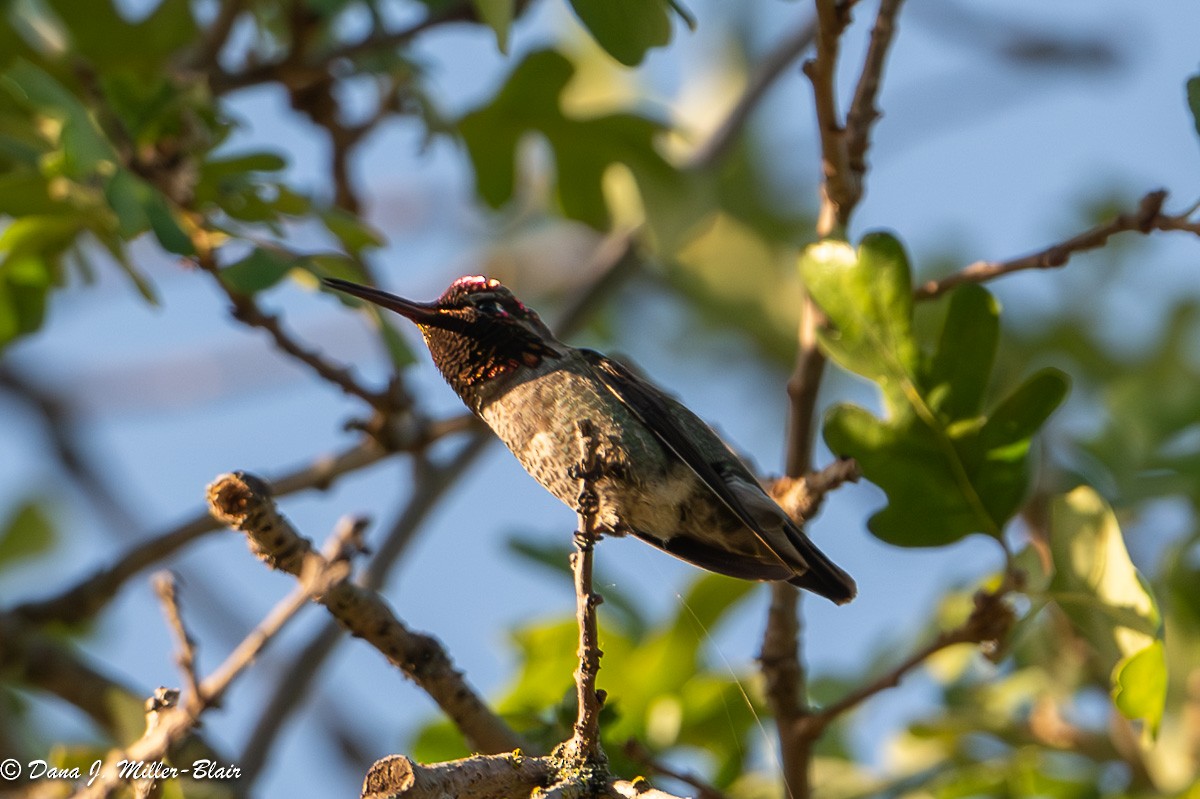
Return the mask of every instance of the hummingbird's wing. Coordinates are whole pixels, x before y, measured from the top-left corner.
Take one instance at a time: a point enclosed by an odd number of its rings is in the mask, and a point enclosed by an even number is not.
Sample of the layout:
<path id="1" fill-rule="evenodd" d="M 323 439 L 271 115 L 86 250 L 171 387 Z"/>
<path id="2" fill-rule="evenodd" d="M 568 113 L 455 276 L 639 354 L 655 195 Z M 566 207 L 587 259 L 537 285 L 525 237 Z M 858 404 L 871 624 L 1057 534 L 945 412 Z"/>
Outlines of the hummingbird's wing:
<path id="1" fill-rule="evenodd" d="M 851 600 L 856 591 L 853 579 L 830 561 L 762 490 L 749 472 L 744 475 L 723 474 L 697 444 L 696 433 L 681 426 L 681 416 L 695 417 L 690 411 L 620 363 L 597 352 L 585 349 L 581 352 L 603 384 L 637 416 L 665 447 L 676 455 L 760 541 L 783 564 L 797 573 L 790 581 L 840 603 Z M 715 439 L 718 446 L 729 449 L 696 417 L 694 426 Z M 736 463 L 736 455 L 729 451 L 729 455 Z"/>

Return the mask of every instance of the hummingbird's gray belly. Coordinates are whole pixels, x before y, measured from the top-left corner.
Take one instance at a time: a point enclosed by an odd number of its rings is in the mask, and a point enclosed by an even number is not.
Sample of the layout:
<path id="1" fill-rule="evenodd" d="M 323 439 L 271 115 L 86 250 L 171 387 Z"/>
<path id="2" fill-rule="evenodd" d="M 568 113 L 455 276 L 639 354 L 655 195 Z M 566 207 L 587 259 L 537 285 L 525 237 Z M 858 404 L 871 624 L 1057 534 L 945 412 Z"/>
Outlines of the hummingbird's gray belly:
<path id="1" fill-rule="evenodd" d="M 569 507 L 576 508 L 580 482 L 570 477 L 571 467 L 580 460 L 578 422 L 589 418 L 600 432 L 600 452 L 605 458 L 607 474 L 596 487 L 600 500 L 600 523 L 614 532 L 632 531 L 665 542 L 685 531 L 692 537 L 706 538 L 726 551 L 774 560 L 747 528 L 706 488 L 693 470 L 665 450 L 656 437 L 606 388 L 596 380 L 572 370 L 559 368 L 512 385 L 502 395 L 482 405 L 480 414 L 532 476 Z"/>

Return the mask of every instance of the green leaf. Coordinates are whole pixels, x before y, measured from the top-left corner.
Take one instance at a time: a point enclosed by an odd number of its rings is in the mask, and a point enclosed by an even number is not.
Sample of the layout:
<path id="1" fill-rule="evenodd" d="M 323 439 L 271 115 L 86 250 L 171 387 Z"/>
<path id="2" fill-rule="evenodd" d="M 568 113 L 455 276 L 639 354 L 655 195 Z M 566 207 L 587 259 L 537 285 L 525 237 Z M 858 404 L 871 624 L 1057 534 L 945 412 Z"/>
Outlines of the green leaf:
<path id="1" fill-rule="evenodd" d="M 829 239 L 810 246 L 805 250 L 800 263 L 801 276 L 810 295 L 834 322 L 835 328 L 822 334 L 821 343 L 829 356 L 845 368 L 879 383 L 885 398 L 894 407 L 905 405 L 905 386 L 914 382 L 918 366 L 918 350 L 912 334 L 912 289 L 908 261 L 898 240 L 885 234 L 871 234 L 864 238 L 857 251 L 844 241 Z"/>
<path id="2" fill-rule="evenodd" d="M 16 169 L 0 175 L 0 214 L 14 217 L 71 212 L 71 206 L 58 200 L 51 198 L 46 178 L 36 170 L 28 169 Z"/>
<path id="3" fill-rule="evenodd" d="M 321 212 L 320 217 L 325 226 L 338 240 L 347 253 L 356 257 L 369 248 L 376 248 L 385 245 L 384 236 L 362 219 L 338 208 L 331 208 Z"/>
<path id="4" fill-rule="evenodd" d="M 1048 369 L 1034 376 L 986 415 L 983 408 L 998 339 L 999 306 L 985 289 L 969 284 L 954 291 L 936 351 L 925 357 L 913 333 L 911 277 L 907 258 L 900 242 L 888 234 L 866 235 L 857 251 L 844 241 L 825 240 L 807 248 L 799 267 L 808 292 L 829 318 L 832 326 L 820 335 L 821 346 L 836 363 L 875 382 L 882 393 L 885 417 L 882 421 L 862 408 L 842 403 L 829 411 L 824 426 L 825 439 L 836 454 L 857 458 L 865 476 L 888 493 L 888 505 L 870 519 L 869 529 L 880 539 L 902 546 L 946 545 L 976 531 L 998 537 L 1020 503 L 1028 483 L 1028 454 L 1032 437 L 1065 396 L 1067 383 L 1062 373 Z"/>
<path id="5" fill-rule="evenodd" d="M 74 216 L 56 215 L 52 216 L 23 216 L 12 221 L 0 236 L 0 348 L 18 337 L 37 330 L 43 322 L 49 289 L 55 281 L 62 255 L 76 240 L 84 221 Z"/>
<path id="6" fill-rule="evenodd" d="M 553 51 L 541 51 L 530 54 L 518 65 L 491 103 L 465 115 L 457 124 L 475 169 L 477 190 L 482 199 L 496 209 L 512 198 L 516 177 L 515 166 L 517 146 L 522 137 L 531 130 L 544 136 L 554 155 L 557 173 L 557 191 L 564 215 L 604 229 L 610 217 L 601 185 L 606 170 L 615 163 L 629 167 L 642 191 L 670 192 L 675 196 L 684 196 L 688 181 L 660 156 L 653 141 L 663 127 L 658 122 L 631 114 L 617 113 L 576 120 L 563 114 L 558 99 L 575 71 L 565 56 Z M 646 203 L 648 212 L 657 204 Z"/>
<path id="7" fill-rule="evenodd" d="M 571 7 L 599 45 L 618 61 L 627 66 L 637 66 L 650 48 L 663 46 L 669 43 L 671 36 L 671 22 L 668 12 L 670 5 L 664 0 L 570 0 Z"/>
<path id="8" fill-rule="evenodd" d="M 297 256 L 279 249 L 264 247 L 256 247 L 248 256 L 220 270 L 221 281 L 232 290 L 241 294 L 250 295 L 273 286 L 283 279 L 297 264 Z"/>
<path id="9" fill-rule="evenodd" d="M 27 501 L 19 506 L 13 511 L 0 529 L 0 570 L 6 569 L 51 550 L 55 544 L 56 535 L 53 525 L 39 502 Z"/>
<path id="10" fill-rule="evenodd" d="M 1055 500 L 1051 510 L 1050 547 L 1055 570 L 1048 595 L 1063 611 L 1091 647 L 1103 674 L 1111 676 L 1114 700 L 1125 714 L 1136 713 L 1154 728 L 1161 717 L 1166 688 L 1165 665 L 1162 650 L 1153 646 L 1161 642 L 1162 620 L 1153 595 L 1129 558 L 1119 526 L 1111 509 L 1091 488 L 1081 487 Z"/>
<path id="11" fill-rule="evenodd" d="M 1115 665 L 1112 676 L 1112 693 L 1114 704 L 1127 719 L 1145 719 L 1151 736 L 1156 735 L 1163 716 L 1168 685 L 1166 659 L 1162 640 L 1156 640 L 1142 650 L 1126 656 Z"/>
<path id="12" fill-rule="evenodd" d="M 89 178 L 98 172 L 106 173 L 114 169 L 117 159 L 115 151 L 94 121 L 85 105 L 65 86 L 43 69 L 19 58 L 0 76 L 0 80 L 14 96 L 18 97 L 43 114 L 62 123 L 58 142 L 62 149 L 61 171 L 68 177 L 78 180 Z"/>
<path id="13" fill-rule="evenodd" d="M 90 0 L 84 4 L 73 0 L 45 0 L 69 30 L 72 52 L 90 62 L 94 68 L 108 71 L 119 68 L 135 69 L 144 74 L 160 69 L 180 50 L 196 42 L 198 33 L 188 0 L 161 0 L 153 5 L 154 10 L 139 22 L 131 23 L 120 12 L 113 0 Z"/>
<path id="14" fill-rule="evenodd" d="M 1193 123 L 1198 135 L 1200 135 L 1200 74 L 1190 78 L 1186 83 L 1187 102 L 1193 118 Z"/>
<path id="15" fill-rule="evenodd" d="M 191 239 L 183 229 L 166 199 L 155 191 L 147 196 L 144 209 L 152 231 L 162 247 L 169 252 L 186 257 L 194 256 L 197 252 Z"/>
<path id="16" fill-rule="evenodd" d="M 495 33 L 498 47 L 501 53 L 508 54 L 509 31 L 514 18 L 515 10 L 515 0 L 471 0 L 480 19 L 485 24 L 492 28 Z"/>

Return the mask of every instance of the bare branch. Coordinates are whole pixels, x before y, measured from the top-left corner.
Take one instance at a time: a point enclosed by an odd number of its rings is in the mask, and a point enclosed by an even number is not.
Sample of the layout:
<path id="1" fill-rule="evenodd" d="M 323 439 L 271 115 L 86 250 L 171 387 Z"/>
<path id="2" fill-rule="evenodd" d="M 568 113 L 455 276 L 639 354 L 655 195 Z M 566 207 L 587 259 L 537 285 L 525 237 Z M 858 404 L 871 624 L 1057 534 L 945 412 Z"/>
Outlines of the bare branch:
<path id="1" fill-rule="evenodd" d="M 528 757 L 516 752 L 503 755 L 479 755 L 459 760 L 430 765 L 421 765 L 402 755 L 393 755 L 375 762 L 366 775 L 361 793 L 362 799 L 388 799 L 402 796 L 406 799 L 440 799 L 451 795 L 460 799 L 490 799 L 494 797 L 510 797 L 527 796 L 550 783 L 552 776 L 551 766 L 545 758 Z"/>
<path id="2" fill-rule="evenodd" d="M 628 781 L 614 780 L 589 788 L 571 780 L 553 785 L 558 776 L 555 761 L 546 757 L 529 757 L 516 752 L 502 755 L 477 755 L 459 760 L 427 765 L 417 763 L 402 755 L 392 755 L 374 763 L 365 778 L 361 794 L 362 799 L 440 799 L 451 796 L 461 799 L 517 799 L 524 796 L 530 799 L 581 798 L 586 796 L 637 799 L 681 799 L 652 788 L 643 780 Z"/>
<path id="3" fill-rule="evenodd" d="M 172 746 L 187 736 L 199 722 L 201 714 L 219 702 L 230 685 L 256 658 L 267 644 L 309 599 L 308 588 L 321 591 L 330 575 L 314 575 L 309 587 L 302 587 L 277 605 L 268 615 L 235 649 L 218 669 L 199 685 L 194 701 L 189 701 L 186 706 L 179 706 L 170 700 L 170 693 L 163 695 L 166 700 L 148 703 L 147 728 L 143 736 L 132 744 L 108 756 L 95 780 L 77 790 L 72 796 L 78 799 L 105 799 L 115 794 L 130 777 L 121 770 L 121 762 L 147 763 L 160 762 Z"/>
<path id="4" fill-rule="evenodd" d="M 727 799 L 726 795 L 691 772 L 683 772 L 666 765 L 659 760 L 640 742 L 631 737 L 624 746 L 624 750 L 627 757 L 650 772 L 660 774 L 688 785 L 696 789 L 695 799 Z"/>
<path id="5" fill-rule="evenodd" d="M 114 597 L 127 580 L 148 567 L 165 559 L 202 536 L 222 528 L 205 509 L 178 525 L 130 548 L 114 563 L 55 596 L 18 605 L 8 613 L 30 623 L 45 624 L 53 622 L 75 624 L 91 618 Z M 326 490 L 342 476 L 375 463 L 390 454 L 371 439 L 365 438 L 353 446 L 337 454 L 323 457 L 273 481 L 272 488 L 274 495 L 280 496 L 308 489 Z"/>
<path id="6" fill-rule="evenodd" d="M 1167 196 L 1167 191 L 1159 189 L 1148 193 L 1140 201 L 1137 210 L 1120 214 L 1108 222 L 1093 227 L 1062 242 L 1019 258 L 996 262 L 978 261 L 942 279 L 929 281 L 915 290 L 915 299 L 922 300 L 935 298 L 964 283 L 981 283 L 1022 270 L 1059 268 L 1066 265 L 1074 254 L 1105 246 L 1111 236 L 1124 232 L 1147 234 L 1156 231 L 1181 231 L 1200 236 L 1200 221 L 1191 219 L 1196 209 L 1192 208 L 1178 215 L 1166 215 L 1161 212 Z"/>
<path id="7" fill-rule="evenodd" d="M 880 8 L 875 21 L 861 75 L 846 118 L 846 130 L 848 165 L 853 174 L 860 194 L 862 190 L 862 179 L 867 170 L 865 155 L 869 145 L 871 129 L 881 114 L 874 104 L 880 89 L 885 61 L 896 30 L 895 20 L 903 0 L 881 0 Z"/>
<path id="8" fill-rule="evenodd" d="M 174 575 L 169 572 L 163 572 L 155 576 L 153 583 L 156 592 L 163 606 L 165 615 L 178 645 L 176 660 L 183 674 L 186 688 L 188 693 L 187 704 L 198 703 L 201 695 L 198 677 L 196 670 L 196 643 L 188 631 L 183 621 L 178 601 L 177 588 Z"/>
<path id="9" fill-rule="evenodd" d="M 233 317 L 245 325 L 266 331 L 278 349 L 307 366 L 321 378 L 341 389 L 344 393 L 361 398 L 372 407 L 382 411 L 391 410 L 396 404 L 391 396 L 371 391 L 359 384 L 348 367 L 332 362 L 320 353 L 303 345 L 284 330 L 278 317 L 262 311 L 254 297 L 242 294 L 229 288 L 222 279 L 214 256 L 210 252 L 197 258 L 198 266 L 212 276 L 231 304 Z"/>
<path id="10" fill-rule="evenodd" d="M 849 23 L 854 0 L 815 0 L 817 13 L 816 55 L 803 67 L 812 84 L 822 158 L 819 211 L 816 229 L 817 237 L 844 236 L 852 214 L 863 194 L 870 129 L 880 114 L 874 105 L 901 0 L 882 0 L 845 128 L 839 117 L 836 82 L 840 38 Z M 772 598 L 759 659 L 767 686 L 767 697 L 778 726 L 785 791 L 794 799 L 807 799 L 811 794 L 809 765 L 816 737 L 803 734 L 805 720 L 810 712 L 805 703 L 805 673 L 799 649 L 798 591 L 785 583 L 772 585 Z M 787 387 L 790 401 L 786 475 L 796 479 L 810 470 L 815 430 L 815 411 L 826 360 L 817 343 L 817 332 L 827 321 L 810 297 L 805 295 L 799 329 L 796 363 Z"/>
<path id="11" fill-rule="evenodd" d="M 969 618 L 961 626 L 940 633 L 934 640 L 921 647 L 892 669 L 852 691 L 840 699 L 803 719 L 800 724 L 802 737 L 814 739 L 833 721 L 883 690 L 897 686 L 905 675 L 924 663 L 931 656 L 953 645 L 965 643 L 998 645 L 1007 635 L 1015 619 L 1013 612 L 1004 599 L 1012 587 L 1007 581 L 995 592 L 980 591 L 974 597 L 975 606 Z"/>
<path id="12" fill-rule="evenodd" d="M 595 484 L 603 476 L 603 464 L 598 451 L 598 433 L 592 420 L 578 421 L 580 459 L 573 471 L 580 484 L 577 507 L 580 528 L 575 537 L 576 550 L 571 556 L 576 596 L 576 614 L 579 631 L 578 646 L 578 665 L 575 672 L 577 711 L 573 737 L 561 748 L 563 758 L 585 764 L 605 765 L 607 760 L 600 744 L 599 717 L 605 695 L 595 687 L 602 653 L 599 647 L 596 607 L 604 600 L 593 589 L 593 564 L 594 548 L 599 536 L 596 529 L 600 503 Z"/>
<path id="13" fill-rule="evenodd" d="M 494 439 L 488 432 L 476 431 L 462 448 L 444 465 L 430 465 L 419 459 L 411 499 L 386 535 L 362 573 L 360 583 L 365 589 L 380 590 L 389 573 L 430 513 L 463 473 L 474 463 Z M 271 746 L 316 677 L 325 661 L 343 638 L 343 628 L 331 618 L 295 656 L 290 666 L 279 678 L 269 700 L 264 703 L 258 720 L 238 761 L 247 785 L 256 778 L 267 759 Z"/>
<path id="14" fill-rule="evenodd" d="M 771 488 L 771 495 L 792 518 L 805 521 L 815 516 L 825 495 L 847 482 L 856 482 L 861 476 L 861 471 L 856 461 L 851 458 L 840 458 L 817 472 L 811 472 L 802 478 L 782 477 Z"/>
<path id="15" fill-rule="evenodd" d="M 371 644 L 435 700 L 477 751 L 496 753 L 522 747 L 523 741 L 487 705 L 456 669 L 439 641 L 425 634 L 414 632 L 401 622 L 380 595 L 348 581 L 348 572 L 315 597 L 347 630 Z M 207 489 L 211 511 L 225 523 L 245 533 L 252 550 L 271 567 L 301 577 L 312 563 L 325 562 L 306 539 L 300 537 L 276 509 L 266 484 L 251 475 L 240 473 L 221 476 Z"/>
<path id="16" fill-rule="evenodd" d="M 850 211 L 842 209 L 851 205 L 849 158 L 838 111 L 835 79 L 840 36 L 850 20 L 849 7 L 840 5 L 834 0 L 816 0 L 817 15 L 816 56 L 804 64 L 804 70 L 813 87 L 815 108 L 822 156 L 821 205 L 817 226 L 818 236 L 824 238 L 843 228 Z"/>

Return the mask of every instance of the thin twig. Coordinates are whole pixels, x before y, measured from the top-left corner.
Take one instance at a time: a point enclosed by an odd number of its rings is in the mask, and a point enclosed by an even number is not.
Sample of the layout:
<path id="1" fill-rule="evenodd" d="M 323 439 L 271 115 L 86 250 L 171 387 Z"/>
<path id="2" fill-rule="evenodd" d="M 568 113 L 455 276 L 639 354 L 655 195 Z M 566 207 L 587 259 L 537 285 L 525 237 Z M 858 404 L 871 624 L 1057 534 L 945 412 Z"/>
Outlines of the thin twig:
<path id="1" fill-rule="evenodd" d="M 824 238 L 843 228 L 849 212 L 842 209 L 852 204 L 853 191 L 850 185 L 851 176 L 844 132 L 838 113 L 836 89 L 836 69 L 841 34 L 850 21 L 849 10 L 834 0 L 816 0 L 817 15 L 816 56 L 804 64 L 804 71 L 813 86 L 815 110 L 822 156 L 822 179 L 820 183 L 821 202 L 817 226 L 818 237 Z"/>
<path id="2" fill-rule="evenodd" d="M 599 717 L 605 695 L 595 687 L 602 654 L 598 641 L 597 606 L 604 600 L 593 590 L 593 571 L 594 547 L 599 537 L 597 532 L 599 501 L 596 486 L 603 473 L 603 464 L 599 451 L 598 433 L 593 422 L 585 419 L 578 422 L 580 458 L 573 471 L 580 484 L 577 506 L 580 528 L 575 537 L 576 550 L 571 556 L 576 595 L 576 614 L 579 631 L 578 644 L 578 665 L 575 672 L 577 711 L 573 737 L 563 747 L 564 758 L 588 765 L 604 765 L 606 758 L 600 744 Z"/>
<path id="3" fill-rule="evenodd" d="M 854 0 L 817 0 L 816 54 L 804 67 L 812 85 L 822 158 L 822 175 L 816 232 L 819 238 L 844 237 L 853 212 L 862 197 L 871 127 L 879 115 L 875 105 L 886 55 L 892 39 L 900 0 L 882 0 L 845 128 L 839 118 L 836 82 L 840 37 L 848 25 Z M 811 712 L 806 703 L 805 670 L 800 652 L 798 592 L 785 582 L 772 585 L 772 599 L 760 654 L 768 700 L 778 727 L 785 792 L 793 799 L 808 799 L 812 791 L 809 771 L 813 748 L 820 731 L 806 724 Z M 826 360 L 818 346 L 817 333 L 827 320 L 806 292 L 801 313 L 796 364 L 788 384 L 789 414 L 787 477 L 797 478 L 811 470 L 816 421 L 815 411 Z"/>
<path id="4" fill-rule="evenodd" d="M 178 650 L 176 656 L 176 661 L 182 671 L 187 692 L 187 705 L 200 702 L 200 687 L 196 667 L 196 644 L 184 623 L 178 601 L 178 595 L 175 577 L 171 572 L 163 572 L 155 576 L 153 583 L 156 593 L 161 601 L 168 624 L 176 639 Z"/>
<path id="5" fill-rule="evenodd" d="M 278 317 L 262 311 L 253 296 L 239 293 L 225 284 L 213 253 L 202 253 L 196 260 L 201 269 L 210 274 L 231 303 L 231 312 L 234 318 L 246 325 L 264 330 L 270 337 L 277 348 L 308 367 L 322 379 L 336 386 L 348 395 L 361 398 L 374 408 L 382 412 L 392 410 L 394 404 L 391 395 L 372 391 L 359 384 L 350 368 L 334 362 L 318 352 L 303 345 L 284 330 Z"/>
<path id="6" fill-rule="evenodd" d="M 373 34 L 359 41 L 332 49 L 311 60 L 297 63 L 294 56 L 263 64 L 257 64 L 237 73 L 217 72 L 210 79 L 210 85 L 213 92 L 218 95 L 272 81 L 279 81 L 288 85 L 290 73 L 309 75 L 327 71 L 331 63 L 343 59 L 351 59 L 363 55 L 395 49 L 406 45 L 423 32 L 442 24 L 461 21 L 469 21 L 475 18 L 474 5 L 468 2 L 458 2 L 431 13 L 422 20 L 406 28 L 391 32 Z"/>
<path id="7" fill-rule="evenodd" d="M 863 177 L 867 170 L 865 155 L 869 146 L 871 129 L 882 113 L 874 105 L 880 89 L 885 61 L 896 30 L 895 22 L 902 0 L 881 0 L 881 5 L 872 31 L 868 50 L 852 102 L 847 113 L 845 133 L 849 167 L 854 176 L 854 181 L 861 195 Z"/>
<path id="8" fill-rule="evenodd" d="M 650 772 L 656 773 L 683 783 L 695 788 L 697 792 L 694 799 L 728 799 L 725 794 L 709 784 L 692 772 L 686 772 L 675 769 L 663 763 L 650 752 L 641 742 L 634 738 L 629 738 L 624 747 L 624 751 L 627 757 Z"/>
<path id="9" fill-rule="evenodd" d="M 752 114 L 778 79 L 786 73 L 787 68 L 811 46 L 816 33 L 816 21 L 814 17 L 806 21 L 785 37 L 764 57 L 750 77 L 745 88 L 722 122 L 708 139 L 688 160 L 687 168 L 702 170 L 711 167 L 723 159 L 733 146 Z"/>
<path id="10" fill-rule="evenodd" d="M 801 722 L 803 737 L 815 738 L 834 720 L 855 708 L 871 697 L 889 688 L 897 686 L 905 675 L 921 665 L 936 653 L 960 643 L 986 644 L 996 645 L 1005 638 L 1015 619 L 1014 613 L 1005 600 L 1013 584 L 1007 580 L 994 592 L 979 591 L 974 597 L 975 606 L 969 618 L 957 627 L 940 633 L 929 643 L 919 648 L 908 657 L 882 675 L 852 690 L 840 699 L 808 715 Z"/>
<path id="11" fill-rule="evenodd" d="M 154 707 L 155 715 L 145 734 L 131 745 L 107 757 L 99 774 L 91 784 L 83 786 L 72 795 L 78 799 L 106 799 L 114 794 L 126 780 L 119 769 L 122 762 L 160 762 L 170 747 L 185 737 L 198 723 L 203 712 L 218 703 L 234 680 L 253 662 L 269 642 L 310 598 L 309 591 L 323 591 L 328 580 L 337 577 L 341 569 L 322 575 L 314 574 L 313 579 L 279 603 L 257 627 L 243 640 L 217 669 L 199 685 L 195 701 L 184 706 Z"/>
<path id="12" fill-rule="evenodd" d="M 915 299 L 922 300 L 935 298 L 960 285 L 967 283 L 981 283 L 1016 272 L 1031 269 L 1050 269 L 1064 266 L 1075 253 L 1104 247 L 1111 236 L 1124 232 L 1147 234 L 1156 231 L 1181 231 L 1200 236 L 1200 221 L 1191 219 L 1194 208 L 1177 215 L 1166 215 L 1161 212 L 1168 193 L 1162 189 L 1148 192 L 1140 201 L 1136 210 L 1119 214 L 1110 221 L 1095 226 L 1066 240 L 1030 254 L 1009 260 L 996 262 L 978 261 L 942 279 L 928 281 L 915 291 Z"/>
<path id="13" fill-rule="evenodd" d="M 7 612 L 28 623 L 41 624 L 52 623 L 75 624 L 91 618 L 105 606 L 131 577 L 168 557 L 199 538 L 222 527 L 207 510 L 201 510 L 187 520 L 128 549 L 118 560 L 64 591 L 48 598 L 24 603 Z M 337 454 L 324 456 L 290 473 L 283 475 L 271 483 L 274 496 L 282 496 L 306 489 L 326 490 L 342 476 L 375 463 L 390 454 L 371 439 L 364 438 L 353 446 Z"/>

